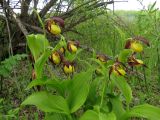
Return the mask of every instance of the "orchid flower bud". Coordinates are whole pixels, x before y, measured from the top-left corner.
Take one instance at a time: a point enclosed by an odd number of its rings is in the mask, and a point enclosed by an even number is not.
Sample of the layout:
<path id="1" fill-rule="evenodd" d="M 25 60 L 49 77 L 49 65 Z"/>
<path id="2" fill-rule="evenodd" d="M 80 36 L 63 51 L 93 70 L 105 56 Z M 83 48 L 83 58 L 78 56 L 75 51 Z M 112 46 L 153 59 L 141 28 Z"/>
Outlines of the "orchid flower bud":
<path id="1" fill-rule="evenodd" d="M 115 62 L 117 63 L 114 63 L 110 69 L 109 73 L 109 77 L 111 73 L 112 73 L 118 76 L 125 76 L 126 75 L 126 71 L 123 66 L 122 66 L 120 62 Z"/>
<path id="2" fill-rule="evenodd" d="M 74 72 L 75 70 L 75 66 L 73 65 L 74 64 L 67 61 L 65 61 L 63 66 L 63 70 L 65 74 L 70 74 Z"/>
<path id="3" fill-rule="evenodd" d="M 67 48 L 70 52 L 75 53 L 77 52 L 79 46 L 79 42 L 77 41 L 69 41 L 67 44 Z"/>
<path id="4" fill-rule="evenodd" d="M 110 58 L 110 57 L 104 54 L 97 54 L 96 58 L 100 61 L 100 62 L 105 63 L 112 58 Z"/>
<path id="5" fill-rule="evenodd" d="M 144 62 L 142 60 L 138 59 L 137 59 L 133 56 L 131 56 L 128 60 L 128 64 L 131 66 L 145 66 Z"/>
<path id="6" fill-rule="evenodd" d="M 143 47 L 140 43 L 136 42 L 132 42 L 130 47 L 133 51 L 139 53 L 137 52 L 142 52 L 143 51 Z"/>
<path id="7" fill-rule="evenodd" d="M 61 32 L 61 30 L 59 26 L 55 24 L 52 24 L 50 27 L 50 33 L 54 34 L 55 35 L 59 35 Z"/>
<path id="8" fill-rule="evenodd" d="M 45 24 L 47 30 L 49 30 L 47 31 L 54 35 L 59 35 L 61 32 L 61 28 L 59 27 L 64 27 L 64 20 L 58 17 L 53 17 L 49 18 L 46 22 L 46 26 Z"/>
<path id="9" fill-rule="evenodd" d="M 60 53 L 56 51 L 55 53 L 54 51 L 50 57 L 50 60 L 52 63 L 57 65 L 61 63 L 61 58 L 62 60 Z"/>
<path id="10" fill-rule="evenodd" d="M 133 38 L 129 38 L 126 43 L 125 46 L 126 49 L 130 49 L 134 51 L 132 52 L 138 53 L 143 51 L 143 44 L 148 45 L 146 46 L 150 46 L 149 43 L 149 41 L 142 37 L 135 37 Z"/>

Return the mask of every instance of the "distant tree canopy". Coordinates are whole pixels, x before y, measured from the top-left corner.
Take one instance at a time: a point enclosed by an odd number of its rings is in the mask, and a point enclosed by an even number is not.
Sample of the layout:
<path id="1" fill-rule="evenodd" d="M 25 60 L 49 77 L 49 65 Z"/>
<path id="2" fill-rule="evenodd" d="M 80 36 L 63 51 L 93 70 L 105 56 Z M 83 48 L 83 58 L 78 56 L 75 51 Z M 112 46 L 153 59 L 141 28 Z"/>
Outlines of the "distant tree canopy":
<path id="1" fill-rule="evenodd" d="M 1 23 L 0 21 L 1 28 L 3 32 L 1 32 L 1 43 L 0 47 L 3 48 L 2 52 L 9 51 L 7 50 L 12 48 L 7 48 L 2 45 L 2 43 L 6 45 L 6 43 L 10 46 L 14 47 L 11 49 L 17 48 L 21 43 L 25 43 L 25 39 L 24 41 L 26 35 L 32 33 L 43 33 L 43 29 L 42 29 L 36 13 L 35 11 L 36 9 L 39 14 L 39 15 L 44 22 L 46 18 L 53 16 L 57 16 L 60 17 L 65 20 L 65 27 L 62 32 L 66 32 L 70 31 L 72 32 L 79 33 L 78 32 L 75 28 L 77 25 L 90 19 L 95 18 L 100 15 L 104 14 L 107 10 L 106 6 L 115 2 L 113 0 L 109 0 L 104 2 L 104 0 L 0 0 L 0 7 L 1 11 L 0 18 Z M 2 53 L 0 53 L 0 56 L 2 56 Z"/>

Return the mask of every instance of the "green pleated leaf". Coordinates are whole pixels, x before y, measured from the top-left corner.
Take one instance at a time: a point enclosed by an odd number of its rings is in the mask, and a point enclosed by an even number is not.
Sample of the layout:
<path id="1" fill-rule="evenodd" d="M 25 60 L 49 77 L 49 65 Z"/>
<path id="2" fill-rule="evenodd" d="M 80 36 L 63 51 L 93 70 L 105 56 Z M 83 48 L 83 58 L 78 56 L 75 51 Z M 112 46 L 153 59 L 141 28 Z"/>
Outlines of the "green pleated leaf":
<path id="1" fill-rule="evenodd" d="M 63 97 L 50 94 L 46 92 L 37 92 L 35 93 L 34 93 L 27 98 L 22 104 L 23 105 L 34 105 L 40 109 L 41 110 L 45 112 L 51 112 L 62 113 L 69 114 L 69 109 L 66 101 Z"/>
<path id="2" fill-rule="evenodd" d="M 35 86 L 40 85 L 45 85 L 45 84 L 47 80 L 47 78 L 46 77 L 42 77 L 44 78 L 32 80 L 27 87 L 26 90 L 30 89 Z"/>
<path id="3" fill-rule="evenodd" d="M 99 116 L 99 120 L 116 120 L 116 115 L 112 112 L 107 114 L 105 113 L 100 113 Z"/>
<path id="4" fill-rule="evenodd" d="M 43 34 L 36 34 L 38 35 L 30 34 L 32 35 L 28 35 L 27 38 L 27 43 L 33 56 L 34 56 L 34 59 L 37 60 L 37 59 L 40 55 L 40 54 L 44 52 L 47 47 L 49 46 L 49 42 L 48 41 Z"/>
<path id="5" fill-rule="evenodd" d="M 118 76 L 112 75 L 112 77 L 116 85 L 121 91 L 125 98 L 127 103 L 129 104 L 131 102 L 132 98 L 132 92 L 131 88 L 123 76 Z"/>
<path id="6" fill-rule="evenodd" d="M 34 66 L 37 77 L 37 79 L 38 79 L 42 77 L 42 73 L 43 71 L 44 65 L 48 59 L 49 55 L 51 54 L 51 50 L 50 49 L 46 49 L 43 53 L 37 60 L 38 61 L 36 61 Z"/>
<path id="7" fill-rule="evenodd" d="M 63 81 L 61 81 L 57 78 L 51 79 L 52 80 L 45 78 L 47 77 L 44 77 L 40 79 L 36 79 L 30 82 L 26 89 L 28 90 L 29 89 L 33 87 L 38 85 L 43 86 L 44 85 L 49 86 L 55 89 L 62 95 L 64 94 L 64 88 L 62 84 Z"/>
<path id="8" fill-rule="evenodd" d="M 122 101 L 121 101 L 119 96 L 110 96 L 111 101 L 110 99 L 112 106 L 112 110 L 115 114 L 117 118 L 119 118 L 124 115 L 125 111 L 123 107 Z"/>
<path id="9" fill-rule="evenodd" d="M 124 115 L 121 119 L 122 120 L 128 120 L 128 118 L 133 117 L 147 118 L 149 120 L 160 120 L 160 108 L 147 104 L 143 104 L 145 105 L 139 105 L 134 107 Z"/>
<path id="10" fill-rule="evenodd" d="M 47 114 L 46 113 L 45 118 L 44 120 L 67 120 L 65 116 L 66 115 L 54 113 L 49 113 L 51 114 Z"/>
<path id="11" fill-rule="evenodd" d="M 99 116 L 98 115 L 95 111 L 91 110 L 89 110 L 85 112 L 79 120 L 99 120 Z"/>
<path id="12" fill-rule="evenodd" d="M 79 109 L 84 103 L 85 102 L 89 92 L 89 80 L 91 80 L 92 76 L 92 70 L 88 70 L 87 72 L 83 72 L 76 75 L 74 77 L 70 82 L 68 85 L 69 95 L 67 99 L 68 104 L 70 109 L 71 114 L 72 113 Z"/>
<path id="13" fill-rule="evenodd" d="M 88 93 L 87 101 L 86 102 L 90 105 L 95 105 L 96 104 L 98 100 L 97 93 L 98 86 L 102 78 L 97 77 L 97 78 L 94 79 L 90 84 L 89 95 Z"/>
<path id="14" fill-rule="evenodd" d="M 79 120 L 116 120 L 116 116 L 113 112 L 109 113 L 100 113 L 102 112 L 98 113 L 97 112 L 92 110 L 89 110 L 87 111 L 83 114 Z"/>

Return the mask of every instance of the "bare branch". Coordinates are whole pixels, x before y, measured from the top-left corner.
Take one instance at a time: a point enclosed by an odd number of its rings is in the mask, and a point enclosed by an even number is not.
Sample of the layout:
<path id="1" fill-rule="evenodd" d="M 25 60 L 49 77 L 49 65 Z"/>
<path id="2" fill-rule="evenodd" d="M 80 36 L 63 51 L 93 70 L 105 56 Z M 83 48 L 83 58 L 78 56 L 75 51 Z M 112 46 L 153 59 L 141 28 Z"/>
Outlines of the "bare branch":
<path id="1" fill-rule="evenodd" d="M 108 4 L 113 4 L 114 2 L 115 1 L 103 2 L 99 3 L 96 1 L 89 1 L 87 2 L 86 2 L 82 4 L 81 5 L 76 7 L 77 8 L 74 8 L 71 10 L 61 15 L 62 18 L 65 19 L 72 16 L 78 11 L 81 12 L 78 10 L 80 10 L 84 7 L 86 6 L 86 11 L 92 10 L 99 7 L 104 6 Z"/>
<path id="2" fill-rule="evenodd" d="M 94 1 L 89 1 L 87 2 L 86 2 L 76 7 L 69 11 L 64 13 L 61 15 L 60 16 L 64 19 L 65 19 L 71 16 L 76 12 L 74 11 L 78 11 L 78 10 L 86 5 L 88 5 L 88 4 L 93 2 Z"/>
<path id="3" fill-rule="evenodd" d="M 37 7 L 39 0 L 34 0 L 34 9 L 37 10 Z"/>
<path id="4" fill-rule="evenodd" d="M 5 17 L 2 15 L 0 15 L 0 20 L 1 20 L 5 21 Z"/>
<path id="5" fill-rule="evenodd" d="M 21 17 L 24 18 L 22 17 L 27 17 L 28 15 L 28 11 L 30 4 L 32 0 L 22 0 L 21 5 Z"/>
<path id="6" fill-rule="evenodd" d="M 60 0 L 58 5 L 57 6 L 56 10 L 57 16 L 60 11 L 61 13 L 60 9 L 63 1 L 61 0 Z"/>
<path id="7" fill-rule="evenodd" d="M 8 33 L 9 45 L 8 49 L 9 55 L 13 55 L 12 43 L 11 34 L 10 26 L 9 21 L 9 17 L 8 19 L 9 15 L 7 12 L 5 7 L 3 7 L 3 10 L 5 14 L 5 19 L 7 27 Z M 3 3 L 4 5 L 4 2 Z"/>
<path id="8" fill-rule="evenodd" d="M 43 18 L 52 6 L 56 4 L 55 3 L 58 1 L 56 0 L 50 0 L 46 5 L 45 7 L 44 5 L 44 7 L 40 12 L 39 14 L 41 18 Z"/>
<path id="9" fill-rule="evenodd" d="M 27 30 L 24 26 L 21 21 L 17 16 L 15 12 L 14 14 L 14 11 L 9 7 L 11 6 L 8 6 L 7 2 L 5 0 L 2 2 L 3 4 L 3 8 L 4 7 L 8 10 L 10 15 L 14 18 L 15 21 L 18 25 L 20 29 L 26 37 L 27 34 L 28 36 L 28 31 Z M 3 2 L 4 2 L 5 3 L 3 3 Z"/>
<path id="10" fill-rule="evenodd" d="M 35 31 L 39 33 L 44 33 L 43 29 L 42 29 L 39 27 L 31 25 L 27 23 L 24 23 L 23 21 L 23 25 L 24 25 L 29 28 L 30 28 Z M 47 31 L 46 30 L 46 32 L 47 32 Z"/>
<path id="11" fill-rule="evenodd" d="M 68 6 L 66 12 L 68 12 L 70 8 L 73 3 L 73 0 L 68 4 Z"/>
<path id="12" fill-rule="evenodd" d="M 65 31 L 68 30 L 72 29 L 73 28 L 81 23 L 85 22 L 86 21 L 95 17 L 96 16 L 85 17 L 87 16 L 83 16 L 76 21 L 72 23 L 67 27 L 66 26 Z M 97 16 L 104 14 L 104 12 L 101 12 L 96 15 Z"/>

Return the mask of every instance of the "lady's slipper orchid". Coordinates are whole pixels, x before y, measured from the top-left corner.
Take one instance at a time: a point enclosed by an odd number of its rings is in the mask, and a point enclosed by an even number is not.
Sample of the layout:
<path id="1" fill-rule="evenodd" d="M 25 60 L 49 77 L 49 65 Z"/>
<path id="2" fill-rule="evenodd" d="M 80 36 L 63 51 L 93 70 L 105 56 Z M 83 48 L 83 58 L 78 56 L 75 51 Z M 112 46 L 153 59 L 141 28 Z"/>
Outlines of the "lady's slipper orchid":
<path id="1" fill-rule="evenodd" d="M 57 65 L 61 63 L 62 59 L 61 53 L 60 53 L 56 51 L 55 53 L 54 51 L 50 57 L 50 60 L 52 63 Z"/>
<path id="2" fill-rule="evenodd" d="M 132 38 L 129 38 L 126 43 L 125 46 L 126 49 L 130 49 L 134 51 L 132 52 L 139 53 L 137 52 L 142 52 L 143 50 L 143 48 L 142 43 L 147 44 L 145 45 L 149 46 L 149 43 L 145 38 L 141 37 L 136 37 Z"/>
<path id="3" fill-rule="evenodd" d="M 75 67 L 73 63 L 66 61 L 65 61 L 63 66 L 63 70 L 65 74 L 70 74 L 74 72 L 75 71 Z"/>
<path id="4" fill-rule="evenodd" d="M 109 73 L 109 77 L 111 73 L 112 73 L 118 76 L 125 76 L 126 75 L 126 71 L 123 66 L 122 66 L 120 62 L 115 62 L 117 63 L 114 63 L 110 69 Z"/>
<path id="5" fill-rule="evenodd" d="M 48 31 L 49 32 L 54 35 L 59 35 L 61 32 L 61 28 L 59 27 L 64 27 L 64 20 L 58 17 L 53 17 L 49 18 L 46 22 L 46 28 Z"/>
<path id="6" fill-rule="evenodd" d="M 73 52 L 71 53 L 76 53 L 78 49 L 79 45 L 79 41 L 68 41 L 67 46 L 68 51 Z"/>
<path id="7" fill-rule="evenodd" d="M 100 62 L 105 63 L 112 58 L 110 58 L 110 57 L 104 54 L 97 54 L 96 58 L 100 61 Z"/>
<path id="8" fill-rule="evenodd" d="M 66 48 L 62 47 L 59 49 L 59 53 L 60 52 L 63 54 L 65 54 L 65 49 Z"/>
<path id="9" fill-rule="evenodd" d="M 133 56 L 131 56 L 130 58 L 129 56 L 128 63 L 130 66 L 145 66 L 144 62 L 141 60 L 137 59 Z"/>
<path id="10" fill-rule="evenodd" d="M 135 52 L 142 52 L 143 51 L 143 47 L 139 42 L 135 41 L 133 43 L 132 41 L 130 48 Z"/>
<path id="11" fill-rule="evenodd" d="M 51 33 L 55 35 L 59 35 L 61 32 L 61 30 L 59 26 L 55 24 L 51 24 L 50 29 L 49 29 Z"/>

